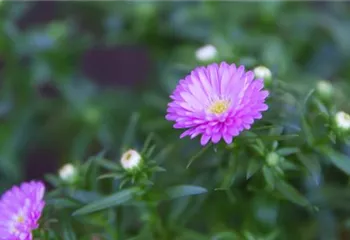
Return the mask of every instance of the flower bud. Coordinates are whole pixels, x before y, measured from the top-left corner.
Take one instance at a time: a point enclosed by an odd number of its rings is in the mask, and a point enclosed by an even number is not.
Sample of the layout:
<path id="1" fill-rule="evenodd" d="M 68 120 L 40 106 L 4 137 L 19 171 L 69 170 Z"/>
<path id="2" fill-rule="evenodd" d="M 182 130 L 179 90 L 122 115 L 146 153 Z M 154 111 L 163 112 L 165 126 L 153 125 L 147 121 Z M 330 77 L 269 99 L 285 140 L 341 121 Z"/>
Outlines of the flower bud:
<path id="1" fill-rule="evenodd" d="M 279 162 L 279 158 L 280 158 L 278 154 L 274 152 L 270 152 L 266 157 L 267 164 L 270 166 L 276 166 L 278 163 Z"/>
<path id="2" fill-rule="evenodd" d="M 63 181 L 68 183 L 72 183 L 76 180 L 77 176 L 77 171 L 75 167 L 72 164 L 68 163 L 70 164 L 65 164 L 59 171 L 59 176 Z"/>
<path id="3" fill-rule="evenodd" d="M 337 112 L 335 116 L 335 121 L 337 128 L 341 130 L 346 131 L 350 130 L 350 116 L 349 114 L 342 111 L 338 112 Z"/>
<path id="4" fill-rule="evenodd" d="M 268 68 L 264 66 L 257 66 L 259 67 L 255 67 L 254 70 L 253 69 L 256 78 L 260 78 L 264 79 L 264 82 L 266 86 L 271 84 L 272 80 L 272 74 L 269 68 Z"/>
<path id="5" fill-rule="evenodd" d="M 121 163 L 122 167 L 126 170 L 133 170 L 139 167 L 142 160 L 142 158 L 138 152 L 132 149 L 130 149 L 123 154 L 121 158 Z"/>
<path id="6" fill-rule="evenodd" d="M 208 44 L 209 45 L 204 45 L 204 46 L 200 48 L 195 52 L 196 58 L 199 61 L 206 62 L 215 60 L 216 57 L 218 53 L 216 47 Z"/>
<path id="7" fill-rule="evenodd" d="M 316 92 L 321 99 L 326 100 L 330 99 L 332 97 L 333 93 L 333 87 L 331 83 L 327 81 L 323 80 L 318 82 L 316 88 Z"/>

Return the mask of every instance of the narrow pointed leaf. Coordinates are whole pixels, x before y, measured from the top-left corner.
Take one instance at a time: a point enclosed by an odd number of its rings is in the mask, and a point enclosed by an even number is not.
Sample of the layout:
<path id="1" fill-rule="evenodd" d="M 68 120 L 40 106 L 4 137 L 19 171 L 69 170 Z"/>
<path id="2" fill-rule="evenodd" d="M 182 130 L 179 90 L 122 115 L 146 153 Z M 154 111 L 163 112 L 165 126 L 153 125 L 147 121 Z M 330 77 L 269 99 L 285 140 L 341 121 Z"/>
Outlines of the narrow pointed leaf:
<path id="1" fill-rule="evenodd" d="M 97 201 L 91 203 L 79 209 L 71 214 L 74 216 L 89 214 L 98 211 L 117 206 L 131 200 L 135 193 L 141 192 L 139 188 L 131 188 L 129 189 L 123 190 L 107 197 L 105 197 Z"/>
<path id="2" fill-rule="evenodd" d="M 276 151 L 276 153 L 282 156 L 286 156 L 296 153 L 300 151 L 299 148 L 289 147 L 285 147 L 287 148 L 281 148 Z"/>
<path id="3" fill-rule="evenodd" d="M 285 198 L 294 203 L 302 206 L 306 206 L 309 205 L 309 201 L 297 190 L 292 186 L 284 181 L 281 180 L 276 182 L 276 188 Z"/>
<path id="4" fill-rule="evenodd" d="M 251 160 L 248 165 L 247 169 L 246 178 L 247 179 L 251 178 L 261 167 L 262 165 L 260 161 L 256 160 Z"/>
<path id="5" fill-rule="evenodd" d="M 175 186 L 170 188 L 166 190 L 166 197 L 168 200 L 186 196 L 202 194 L 207 192 L 207 190 L 205 188 L 197 186 L 185 185 L 181 185 L 179 186 Z"/>
<path id="6" fill-rule="evenodd" d="M 350 175 L 350 157 L 347 156 L 341 153 L 337 152 L 332 149 L 328 148 L 326 148 L 321 150 L 335 166 L 347 174 Z"/>

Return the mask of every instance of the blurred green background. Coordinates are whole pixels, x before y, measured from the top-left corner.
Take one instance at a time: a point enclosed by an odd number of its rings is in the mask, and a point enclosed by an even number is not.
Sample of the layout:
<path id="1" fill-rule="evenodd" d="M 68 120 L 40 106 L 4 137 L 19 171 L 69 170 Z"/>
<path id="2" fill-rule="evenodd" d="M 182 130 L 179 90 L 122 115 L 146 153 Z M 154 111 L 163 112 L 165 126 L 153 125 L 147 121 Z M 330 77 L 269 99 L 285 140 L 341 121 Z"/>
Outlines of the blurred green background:
<path id="1" fill-rule="evenodd" d="M 339 110 L 350 112 L 349 96 L 350 88 L 350 2 L 222 2 L 210 1 L 148 2 L 144 1 L 134 2 L 17 2 L 1 1 L 0 9 L 0 192 L 21 180 L 40 179 L 47 173 L 55 173 L 66 162 L 80 162 L 103 149 L 108 149 L 110 158 L 117 160 L 120 156 L 120 144 L 132 114 L 138 114 L 139 118 L 136 131 L 136 139 L 133 143 L 135 148 L 140 148 L 150 132 L 154 132 L 159 148 L 171 147 L 175 149 L 163 163 L 171 174 L 162 179 L 164 186 L 168 183 L 200 183 L 213 176 L 213 187 L 220 172 L 214 172 L 208 163 L 186 170 L 188 159 L 201 148 L 198 140 L 178 140 L 180 132 L 172 128 L 172 124 L 164 119 L 168 97 L 180 79 L 196 66 L 205 64 L 196 59 L 195 51 L 206 44 L 213 44 L 218 50 L 217 60 L 244 64 L 249 70 L 261 64 L 271 69 L 274 80 L 288 84 L 286 88 L 305 95 L 321 80 L 330 80 L 337 91 L 333 100 Z M 263 197 L 253 203 L 266 213 L 258 213 L 269 217 L 271 226 L 276 223 L 276 208 L 269 207 L 271 202 Z M 210 221 L 212 211 L 207 211 L 208 224 L 215 224 Z M 223 209 L 218 209 L 223 218 L 228 218 Z M 199 230 L 208 226 L 194 226 Z M 334 239 L 334 238 L 309 238 L 304 239 Z M 214 196 L 213 203 L 220 205 Z M 350 239 L 350 235 L 344 235 L 344 239 Z M 348 146 L 344 151 L 350 154 Z M 290 214 L 287 209 L 284 218 Z M 324 221 L 330 221 L 328 214 Z M 271 111 L 278 111 L 270 106 Z"/>

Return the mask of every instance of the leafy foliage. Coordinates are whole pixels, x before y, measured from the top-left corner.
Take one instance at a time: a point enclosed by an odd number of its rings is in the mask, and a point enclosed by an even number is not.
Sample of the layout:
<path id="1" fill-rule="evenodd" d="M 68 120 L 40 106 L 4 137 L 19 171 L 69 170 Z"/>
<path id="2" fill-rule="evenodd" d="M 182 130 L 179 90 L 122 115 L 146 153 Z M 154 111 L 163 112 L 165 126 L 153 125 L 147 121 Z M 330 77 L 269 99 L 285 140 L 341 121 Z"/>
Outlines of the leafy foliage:
<path id="1" fill-rule="evenodd" d="M 0 192 L 23 180 L 44 177 L 49 187 L 46 197 L 47 205 L 38 230 L 34 233 L 37 239 L 62 239 L 66 240 L 117 239 L 175 239 L 179 240 L 202 239 L 229 240 L 326 239 L 350 239 L 349 216 L 350 133 L 338 127 L 334 117 L 338 111 L 349 112 L 350 8 L 346 2 L 313 3 L 295 2 L 180 2 L 63 2 L 43 3 L 2 1 L 0 7 Z M 269 109 L 253 128 L 236 137 L 231 145 L 220 144 L 201 147 L 198 139 L 179 139 L 180 134 L 164 117 L 169 96 L 179 80 L 195 67 L 214 61 L 226 61 L 245 65 L 248 70 L 262 64 L 272 71 L 271 83 L 267 86 L 270 93 L 268 100 Z M 136 170 L 128 171 L 119 164 L 120 156 L 130 148 L 137 150 L 142 157 L 142 164 Z M 78 172 L 77 181 L 67 183 L 57 175 L 58 168 L 66 162 L 74 164 Z M 218 55 L 207 63 L 196 59 L 195 52 L 198 48 L 209 43 L 217 47 Z M 328 80 L 334 89 L 331 93 L 321 94 L 316 85 L 322 80 Z"/>

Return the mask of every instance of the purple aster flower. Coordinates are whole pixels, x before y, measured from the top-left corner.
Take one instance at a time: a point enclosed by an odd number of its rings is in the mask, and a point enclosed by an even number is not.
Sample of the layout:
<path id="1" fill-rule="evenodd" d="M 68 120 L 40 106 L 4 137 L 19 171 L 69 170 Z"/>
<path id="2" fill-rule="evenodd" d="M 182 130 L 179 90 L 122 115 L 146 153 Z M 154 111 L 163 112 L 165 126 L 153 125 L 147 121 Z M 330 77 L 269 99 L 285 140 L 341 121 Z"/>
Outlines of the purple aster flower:
<path id="1" fill-rule="evenodd" d="M 15 186 L 3 194 L 0 200 L 0 240 L 32 240 L 32 230 L 38 228 L 38 222 L 45 204 L 43 198 L 45 190 L 45 186 L 42 182 L 32 181 L 23 183 L 19 186 Z"/>
<path id="2" fill-rule="evenodd" d="M 206 67 L 196 67 L 190 74 L 180 81 L 170 98 L 173 100 L 168 105 L 166 120 L 175 121 L 174 128 L 184 128 L 188 129 L 179 137 L 189 136 L 193 138 L 201 134 L 201 144 L 206 145 L 210 140 L 214 143 L 218 143 L 223 138 L 226 143 L 230 144 L 235 136 L 245 129 L 250 129 L 255 119 L 260 119 L 262 116 L 261 112 L 265 111 L 269 108 L 264 102 L 270 92 L 263 90 L 264 84 L 263 79 L 258 79 L 254 80 L 254 74 L 251 70 L 246 72 L 244 66 L 235 67 L 235 64 L 228 64 L 224 62 L 220 64 L 211 64 Z"/>

